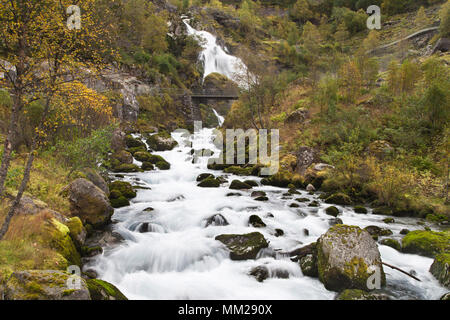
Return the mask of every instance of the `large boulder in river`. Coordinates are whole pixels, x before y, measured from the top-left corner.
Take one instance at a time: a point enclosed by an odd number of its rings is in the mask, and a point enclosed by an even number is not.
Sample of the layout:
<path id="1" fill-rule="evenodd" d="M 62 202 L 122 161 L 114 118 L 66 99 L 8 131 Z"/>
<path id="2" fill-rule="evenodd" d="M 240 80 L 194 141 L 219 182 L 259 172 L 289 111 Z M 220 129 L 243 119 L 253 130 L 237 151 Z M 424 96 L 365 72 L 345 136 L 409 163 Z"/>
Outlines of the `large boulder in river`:
<path id="1" fill-rule="evenodd" d="M 407 253 L 411 253 L 418 254 L 430 257 L 433 257 L 438 254 L 443 253 L 450 253 L 450 231 L 437 232 L 433 231 L 420 230 L 416 230 L 408 233 L 402 240 L 402 250 Z"/>
<path id="2" fill-rule="evenodd" d="M 150 148 L 156 151 L 162 151 L 171 150 L 177 146 L 177 142 L 171 137 L 170 133 L 164 131 L 159 133 L 152 135 L 148 137 L 147 142 Z"/>
<path id="3" fill-rule="evenodd" d="M 355 289 L 368 290 L 368 280 L 376 269 L 371 268 L 379 268 L 381 278 L 380 281 L 381 285 L 385 285 L 385 276 L 382 265 L 381 257 L 376 243 L 368 232 L 355 226 L 337 225 L 332 227 L 323 235 L 319 239 L 317 243 L 318 264 L 319 278 L 328 290 L 339 291 L 346 289 Z"/>
<path id="4" fill-rule="evenodd" d="M 450 288 L 450 253 L 445 253 L 447 254 L 443 254 L 437 255 L 434 261 L 429 270 L 433 275 L 442 285 L 448 288 Z"/>
<path id="5" fill-rule="evenodd" d="M 225 234 L 217 236 L 215 239 L 225 244 L 230 252 L 230 260 L 239 260 L 256 259 L 257 255 L 261 249 L 268 247 L 268 243 L 262 234 L 258 232 L 254 232 L 252 233 L 239 235 L 237 234 Z"/>
<path id="6" fill-rule="evenodd" d="M 70 208 L 72 216 L 78 216 L 84 224 L 90 224 L 94 227 L 101 227 L 110 222 L 110 219 L 113 213 L 113 209 L 105 193 L 91 182 L 82 178 L 80 178 L 73 181 L 69 186 L 69 194 Z"/>

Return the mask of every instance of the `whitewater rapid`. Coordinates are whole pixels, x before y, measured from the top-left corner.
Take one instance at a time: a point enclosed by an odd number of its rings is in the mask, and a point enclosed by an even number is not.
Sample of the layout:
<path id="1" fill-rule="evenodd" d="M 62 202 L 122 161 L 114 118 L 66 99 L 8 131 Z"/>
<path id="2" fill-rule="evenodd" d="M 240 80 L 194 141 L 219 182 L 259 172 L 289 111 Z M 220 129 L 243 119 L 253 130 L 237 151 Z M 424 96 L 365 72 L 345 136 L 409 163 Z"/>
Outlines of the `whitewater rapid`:
<path id="1" fill-rule="evenodd" d="M 209 172 L 215 175 L 223 175 L 230 182 L 234 179 L 244 179 L 261 180 L 254 177 L 240 177 L 218 171 L 207 170 L 207 158 L 199 158 L 197 163 L 192 163 L 191 146 L 183 146 L 187 139 L 194 142 L 193 149 L 207 148 L 217 151 L 212 141 L 214 129 L 203 129 L 194 137 L 187 138 L 180 133 L 171 134 L 179 144 L 174 150 L 154 153 L 164 157 L 171 165 L 171 169 L 166 171 L 157 170 L 140 173 L 126 173 L 122 179 L 135 185 L 147 187 L 152 190 L 137 189 L 137 197 L 131 200 L 131 206 L 115 210 L 113 228 L 126 239 L 120 246 L 104 248 L 104 253 L 96 257 L 88 267 L 94 269 L 100 278 L 113 283 L 130 299 L 333 299 L 336 293 L 326 290 L 319 280 L 302 275 L 299 265 L 288 258 L 276 256 L 272 253 L 279 250 L 287 252 L 313 242 L 328 230 L 330 217 L 323 212 L 329 206 L 320 201 L 318 193 L 311 195 L 305 191 L 295 197 L 303 197 L 320 202 L 318 209 L 297 202 L 301 208 L 288 207 L 295 201 L 282 199 L 286 189 L 268 186 L 258 186 L 249 191 L 239 191 L 241 197 L 227 197 L 229 182 L 218 188 L 197 188 L 196 177 L 201 173 Z M 409 271 L 414 270 L 422 282 L 418 282 L 403 274 L 385 267 L 389 292 L 399 299 L 439 299 L 446 291 L 428 271 L 433 259 L 398 252 L 390 247 L 379 245 L 383 261 Z M 269 249 L 256 260 L 232 261 L 226 248 L 213 238 L 221 234 L 242 234 L 256 231 L 261 232 L 270 243 Z M 381 220 L 385 217 L 371 214 L 363 215 L 354 213 L 351 208 L 337 206 L 341 212 L 339 217 L 346 224 L 363 227 L 374 225 L 391 229 L 395 234 L 389 237 L 400 239 L 400 229 L 407 228 L 412 230 L 420 228 L 412 218 L 396 218 L 395 224 L 386 224 Z M 251 269 L 264 264 L 270 271 L 283 270 L 289 274 L 289 279 L 270 278 L 261 283 L 248 274 Z M 230 223 L 226 226 L 205 226 L 205 220 L 218 212 Z M 258 214 L 268 226 L 264 228 L 255 228 L 248 225 L 249 215 Z M 250 193 L 257 190 L 266 191 L 269 202 L 259 202 L 252 199 Z M 149 222 L 151 232 L 141 233 L 136 231 L 138 224 Z M 285 236 L 275 237 L 275 229 L 282 229 Z M 155 210 L 143 211 L 150 207 Z"/>

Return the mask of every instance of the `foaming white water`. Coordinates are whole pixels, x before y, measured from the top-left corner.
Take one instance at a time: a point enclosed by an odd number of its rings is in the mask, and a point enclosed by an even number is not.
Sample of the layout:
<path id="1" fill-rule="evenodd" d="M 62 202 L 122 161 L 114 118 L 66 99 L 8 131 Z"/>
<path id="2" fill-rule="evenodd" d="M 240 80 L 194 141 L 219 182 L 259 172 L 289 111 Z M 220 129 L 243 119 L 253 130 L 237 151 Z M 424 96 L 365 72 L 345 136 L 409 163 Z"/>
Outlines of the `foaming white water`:
<path id="1" fill-rule="evenodd" d="M 206 148 L 218 151 L 212 143 L 214 129 L 202 129 L 195 137 L 193 146 L 185 146 L 181 143 L 187 139 L 180 133 L 171 134 L 180 144 L 173 151 L 156 152 L 172 164 L 170 170 L 125 174 L 124 180 L 151 188 L 151 190 L 138 189 L 136 198 L 132 199 L 130 206 L 116 210 L 114 216 L 114 229 L 127 239 L 118 247 L 106 248 L 105 253 L 94 260 L 92 266 L 98 273 L 100 278 L 115 284 L 131 299 L 333 299 L 336 294 L 325 289 L 319 280 L 303 276 L 297 263 L 273 252 L 287 252 L 313 242 L 329 228 L 330 217 L 324 213 L 327 206 L 318 198 L 318 194 L 311 195 L 304 191 L 288 199 L 284 196 L 285 189 L 262 185 L 249 191 L 238 191 L 242 196 L 227 197 L 229 183 L 217 188 L 197 188 L 196 177 L 201 173 L 209 172 L 215 175 L 224 175 L 229 181 L 251 179 L 259 181 L 256 177 L 240 177 L 206 169 L 208 158 L 200 157 L 196 163 L 192 163 L 191 148 L 197 149 Z M 422 282 L 418 282 L 397 271 L 386 268 L 388 288 L 399 299 L 419 298 L 424 299 L 437 299 L 446 291 L 428 271 L 433 259 L 399 253 L 390 247 L 380 246 L 380 251 L 384 261 L 409 271 L 414 270 Z M 221 234 L 240 234 L 259 231 L 270 243 L 269 249 L 257 260 L 231 261 L 227 249 L 215 237 Z M 403 228 L 413 230 L 420 227 L 411 219 L 396 219 L 396 223 L 387 225 L 382 220 L 383 216 L 355 214 L 351 208 L 338 206 L 344 223 L 362 227 L 373 225 L 390 228 L 394 233 L 392 237 L 400 239 L 399 231 Z M 265 266 L 273 276 L 261 283 L 248 273 L 257 266 Z M 206 227 L 205 220 L 218 213 L 225 218 L 229 225 Z M 300 197 L 318 201 L 321 205 L 317 208 L 308 207 L 306 203 L 298 203 L 300 208 L 289 208 L 290 204 Z M 248 225 L 249 217 L 255 213 L 267 224 L 266 228 L 254 228 Z M 258 202 L 251 198 L 250 193 L 257 190 L 265 191 L 270 199 L 266 202 Z M 138 228 L 147 223 L 148 232 L 140 233 Z M 275 229 L 283 229 L 284 235 L 277 238 Z M 280 272 L 290 278 L 276 278 Z M 152 211 L 143 211 L 151 206 Z"/>
<path id="2" fill-rule="evenodd" d="M 246 67 L 242 60 L 227 53 L 221 46 L 217 44 L 217 37 L 206 31 L 199 31 L 195 29 L 188 24 L 189 19 L 184 19 L 183 21 L 186 25 L 188 34 L 198 37 L 203 50 L 201 53 L 200 59 L 204 65 L 204 71 L 203 78 L 205 78 L 212 73 L 219 73 L 238 83 L 241 83 L 246 71 Z"/>
<path id="3" fill-rule="evenodd" d="M 224 121 L 225 120 L 223 116 L 219 115 L 217 111 L 214 108 L 213 111 L 218 120 L 220 128 L 223 125 Z"/>

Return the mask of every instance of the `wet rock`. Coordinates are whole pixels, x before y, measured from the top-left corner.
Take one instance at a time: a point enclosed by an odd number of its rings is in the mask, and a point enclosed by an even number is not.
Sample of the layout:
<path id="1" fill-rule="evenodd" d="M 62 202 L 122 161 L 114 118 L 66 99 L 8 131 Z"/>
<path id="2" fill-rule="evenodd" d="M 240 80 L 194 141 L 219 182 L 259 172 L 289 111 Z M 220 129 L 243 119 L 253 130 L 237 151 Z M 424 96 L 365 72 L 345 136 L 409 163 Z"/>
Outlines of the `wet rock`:
<path id="1" fill-rule="evenodd" d="M 262 197 L 258 197 L 253 200 L 257 201 L 268 201 L 269 199 L 269 198 L 265 196 L 260 196 Z"/>
<path id="2" fill-rule="evenodd" d="M 138 166 L 134 164 L 121 164 L 111 169 L 114 172 L 132 173 L 135 172 L 143 172 L 143 170 Z"/>
<path id="3" fill-rule="evenodd" d="M 12 273 L 5 285 L 4 296 L 4 300 L 90 300 L 91 298 L 86 281 L 80 277 L 75 277 L 79 285 L 79 289 L 68 289 L 67 284 L 71 275 L 66 272 L 51 270 L 29 270 L 25 271 L 17 271 Z"/>
<path id="4" fill-rule="evenodd" d="M 237 234 L 225 234 L 217 236 L 215 239 L 223 243 L 227 247 L 230 252 L 230 260 L 239 260 L 256 259 L 257 255 L 261 249 L 268 247 L 268 243 L 262 234 L 258 232 L 254 232 L 252 233 L 239 235 Z"/>
<path id="5" fill-rule="evenodd" d="M 450 231 L 437 232 L 431 231 L 426 231 L 417 230 L 408 233 L 402 240 L 402 247 L 404 252 L 409 253 L 413 253 L 431 257 L 441 253 L 446 253 L 450 252 Z"/>
<path id="6" fill-rule="evenodd" d="M 350 198 L 350 197 L 343 193 L 335 193 L 327 198 L 325 201 L 327 203 L 342 205 L 350 205 L 352 202 Z"/>
<path id="7" fill-rule="evenodd" d="M 401 245 L 397 240 L 393 239 L 384 239 L 379 242 L 383 245 L 385 245 L 393 248 L 399 251 L 401 251 Z"/>
<path id="8" fill-rule="evenodd" d="M 253 198 L 264 197 L 266 196 L 266 192 L 262 191 L 255 191 L 251 193 L 251 197 Z"/>
<path id="9" fill-rule="evenodd" d="M 384 294 L 376 293 L 371 293 L 363 290 L 355 289 L 347 289 L 343 291 L 336 297 L 336 300 L 390 300 L 392 299 L 388 296 Z"/>
<path id="10" fill-rule="evenodd" d="M 237 190 L 250 189 L 253 188 L 249 185 L 245 183 L 238 180 L 233 180 L 229 188 L 232 189 Z"/>
<path id="11" fill-rule="evenodd" d="M 387 223 L 388 224 L 395 223 L 395 220 L 392 218 L 385 218 L 384 220 L 383 218 L 383 222 Z"/>
<path id="12" fill-rule="evenodd" d="M 148 162 L 143 162 L 141 166 L 141 169 L 147 171 L 151 171 L 155 169 L 154 165 L 152 163 Z"/>
<path id="13" fill-rule="evenodd" d="M 150 207 L 147 208 L 143 210 L 145 212 L 149 212 L 154 211 L 154 208 Z"/>
<path id="14" fill-rule="evenodd" d="M 197 182 L 199 182 L 204 180 L 208 178 L 214 178 L 214 175 L 209 173 L 203 173 L 199 175 L 198 175 L 196 179 Z"/>
<path id="15" fill-rule="evenodd" d="M 199 187 L 206 188 L 216 188 L 220 187 L 220 182 L 216 179 L 212 177 L 208 177 L 200 182 L 197 186 Z"/>
<path id="16" fill-rule="evenodd" d="M 445 301 L 450 301 L 450 292 L 449 292 L 445 294 L 440 298 L 440 300 Z"/>
<path id="17" fill-rule="evenodd" d="M 332 216 L 337 217 L 339 214 L 339 210 L 335 206 L 331 206 L 329 207 L 325 210 L 325 212 L 326 214 Z"/>
<path id="18" fill-rule="evenodd" d="M 250 225 L 256 228 L 261 228 L 266 227 L 266 225 L 259 216 L 255 215 L 251 215 L 249 219 L 249 225 Z"/>
<path id="19" fill-rule="evenodd" d="M 300 258 L 299 262 L 302 272 L 305 276 L 314 277 L 318 277 L 318 273 L 317 256 L 316 254 L 308 254 L 301 258 Z"/>
<path id="20" fill-rule="evenodd" d="M 317 243 L 319 279 L 325 286 L 328 290 L 339 291 L 346 289 L 356 289 L 367 290 L 367 279 L 372 275 L 373 271 L 369 270 L 370 267 L 377 267 L 381 272 L 381 285 L 385 285 L 386 282 L 378 246 L 369 233 L 355 226 L 339 225 L 332 227 L 323 235 L 319 239 Z"/>
<path id="21" fill-rule="evenodd" d="M 312 202 L 308 204 L 308 207 L 318 207 L 320 206 L 319 202 L 314 200 L 313 202 L 312 200 Z"/>
<path id="22" fill-rule="evenodd" d="M 229 224 L 225 217 L 221 214 L 216 214 L 206 219 L 205 223 L 205 227 L 212 226 L 224 226 L 229 225 Z"/>
<path id="23" fill-rule="evenodd" d="M 130 135 L 127 135 L 125 138 L 125 143 L 128 148 L 134 148 L 141 147 L 145 147 L 145 144 L 141 141 L 138 139 L 134 138 Z"/>
<path id="24" fill-rule="evenodd" d="M 390 230 L 385 228 L 381 228 L 377 226 L 375 226 L 371 225 L 373 226 L 368 226 L 364 228 L 370 235 L 375 236 L 388 236 L 393 234 L 394 233 Z"/>
<path id="25" fill-rule="evenodd" d="M 343 224 L 343 221 L 339 218 L 332 218 L 334 219 L 329 219 L 328 222 L 330 226 L 338 225 L 339 224 Z"/>
<path id="26" fill-rule="evenodd" d="M 400 234 L 405 235 L 409 233 L 411 231 L 407 229 L 402 229 L 400 232 Z"/>
<path id="27" fill-rule="evenodd" d="M 128 300 L 119 289 L 113 285 L 105 281 L 98 279 L 90 279 L 86 280 L 90 295 L 92 300 Z"/>
<path id="28" fill-rule="evenodd" d="M 252 187 L 257 187 L 258 185 L 258 183 L 256 181 L 252 180 L 246 180 L 243 182 Z"/>
<path id="29" fill-rule="evenodd" d="M 72 216 L 78 216 L 84 224 L 88 223 L 94 227 L 100 227 L 105 225 L 110 222 L 111 217 L 113 213 L 113 209 L 105 193 L 91 182 L 85 179 L 80 178 L 72 182 L 69 186 L 69 196 L 70 208 Z"/>
<path id="30" fill-rule="evenodd" d="M 267 279 L 270 278 L 278 278 L 285 279 L 289 278 L 289 272 L 285 270 L 280 269 L 270 270 L 265 266 L 257 266 L 250 271 L 250 275 L 255 277 L 258 282 L 262 282 Z"/>
<path id="31" fill-rule="evenodd" d="M 228 193 L 227 192 L 226 197 L 230 197 L 237 196 L 238 196 L 238 197 L 243 195 L 239 193 L 235 193 L 231 192 L 233 193 Z"/>
<path id="32" fill-rule="evenodd" d="M 329 169 L 335 169 L 335 167 L 331 165 L 322 163 L 318 163 L 320 164 L 316 164 L 313 169 L 316 171 L 323 171 Z"/>
<path id="33" fill-rule="evenodd" d="M 310 200 L 307 198 L 299 198 L 295 199 L 295 200 L 302 203 L 307 202 Z"/>
<path id="34" fill-rule="evenodd" d="M 354 208 L 354 212 L 356 213 L 363 214 L 367 214 L 368 212 L 367 208 L 366 208 L 363 206 L 355 206 Z"/>
<path id="35" fill-rule="evenodd" d="M 309 234 L 310 234 L 308 229 L 304 228 L 306 229 L 303 229 L 303 233 L 305 236 L 309 236 Z"/>
<path id="36" fill-rule="evenodd" d="M 149 136 L 147 140 L 147 143 L 150 147 L 151 148 L 156 151 L 162 151 L 171 150 L 177 146 L 177 143 L 171 136 L 168 132 L 163 131 L 154 135 Z"/>
<path id="37" fill-rule="evenodd" d="M 295 203 L 292 203 L 288 206 L 291 208 L 299 208 L 300 206 L 299 205 Z"/>
<path id="38" fill-rule="evenodd" d="M 279 228 L 275 229 L 275 236 L 278 237 L 279 237 L 284 235 L 284 231 L 281 229 L 277 229 Z"/>
<path id="39" fill-rule="evenodd" d="M 109 189 L 111 190 L 110 198 L 116 198 L 121 195 L 128 199 L 130 199 L 135 198 L 137 194 L 130 183 L 123 181 L 114 181 L 109 185 Z"/>
<path id="40" fill-rule="evenodd" d="M 308 184 L 306 188 L 306 191 L 311 192 L 312 192 L 316 191 L 315 187 L 311 184 Z"/>

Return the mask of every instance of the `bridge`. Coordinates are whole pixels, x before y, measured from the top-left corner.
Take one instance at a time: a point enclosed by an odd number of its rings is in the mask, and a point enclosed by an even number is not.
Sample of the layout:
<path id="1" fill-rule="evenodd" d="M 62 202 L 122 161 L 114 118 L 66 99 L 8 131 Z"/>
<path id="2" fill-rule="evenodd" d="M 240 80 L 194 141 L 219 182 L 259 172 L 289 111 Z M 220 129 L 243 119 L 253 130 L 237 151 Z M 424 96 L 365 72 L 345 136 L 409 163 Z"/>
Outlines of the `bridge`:
<path id="1" fill-rule="evenodd" d="M 193 99 L 200 100 L 214 99 L 215 100 L 235 100 L 239 99 L 239 94 L 238 90 L 230 88 L 230 89 L 219 90 L 217 89 L 195 89 L 187 90 L 189 89 L 171 88 L 155 88 L 150 91 L 155 94 L 162 94 L 166 93 L 170 95 L 170 96 L 189 97 Z"/>

